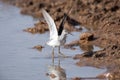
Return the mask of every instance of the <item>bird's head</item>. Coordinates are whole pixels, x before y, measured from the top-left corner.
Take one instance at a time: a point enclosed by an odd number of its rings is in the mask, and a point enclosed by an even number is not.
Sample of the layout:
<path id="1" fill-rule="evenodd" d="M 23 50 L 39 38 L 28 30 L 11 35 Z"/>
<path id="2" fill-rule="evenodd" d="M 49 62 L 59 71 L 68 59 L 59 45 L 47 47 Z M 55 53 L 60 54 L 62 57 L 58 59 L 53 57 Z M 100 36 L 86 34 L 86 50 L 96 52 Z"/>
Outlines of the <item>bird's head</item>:
<path id="1" fill-rule="evenodd" d="M 67 36 L 67 34 L 71 34 L 72 35 L 71 33 L 64 29 L 62 32 L 63 33 L 59 36 L 60 40 L 64 40 L 63 39 L 65 40 Z"/>
<path id="2" fill-rule="evenodd" d="M 62 33 L 62 34 L 66 35 L 70 33 L 65 29 L 64 29 Z"/>
<path id="3" fill-rule="evenodd" d="M 67 34 L 74 35 L 69 32 L 71 31 L 69 31 L 65 29 L 64 29 L 62 33 L 62 34 L 67 35 Z"/>

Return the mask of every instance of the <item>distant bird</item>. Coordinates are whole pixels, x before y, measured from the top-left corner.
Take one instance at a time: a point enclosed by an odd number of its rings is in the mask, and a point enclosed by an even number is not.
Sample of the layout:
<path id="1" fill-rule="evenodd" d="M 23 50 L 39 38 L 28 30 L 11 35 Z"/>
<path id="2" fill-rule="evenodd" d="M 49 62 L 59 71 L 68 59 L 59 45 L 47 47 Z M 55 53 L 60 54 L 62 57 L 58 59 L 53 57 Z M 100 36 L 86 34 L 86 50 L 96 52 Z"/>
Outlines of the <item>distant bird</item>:
<path id="1" fill-rule="evenodd" d="M 50 34 L 50 39 L 47 43 L 47 45 L 51 46 L 52 48 L 53 46 L 52 54 L 52 58 L 54 58 L 54 48 L 57 47 L 58 47 L 59 51 L 58 49 L 58 53 L 65 57 L 67 57 L 62 53 L 60 51 L 60 46 L 65 44 L 67 35 L 68 33 L 68 31 L 64 29 L 64 24 L 67 17 L 67 14 L 64 14 L 63 20 L 62 20 L 60 25 L 58 31 L 57 30 L 55 23 L 51 16 L 43 9 L 42 8 L 42 12 L 43 16 L 47 23 L 49 28 Z"/>

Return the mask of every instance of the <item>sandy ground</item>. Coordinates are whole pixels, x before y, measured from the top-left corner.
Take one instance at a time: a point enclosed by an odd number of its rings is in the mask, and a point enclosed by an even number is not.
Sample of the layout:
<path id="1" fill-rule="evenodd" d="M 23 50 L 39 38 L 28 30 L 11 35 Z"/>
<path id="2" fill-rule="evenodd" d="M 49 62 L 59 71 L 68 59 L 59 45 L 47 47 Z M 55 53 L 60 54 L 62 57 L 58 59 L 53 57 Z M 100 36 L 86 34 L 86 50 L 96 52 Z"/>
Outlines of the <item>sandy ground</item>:
<path id="1" fill-rule="evenodd" d="M 70 14 L 68 14 L 68 16 L 67 20 L 65 24 L 65 28 L 70 31 L 78 31 L 82 29 L 80 28 L 75 28 L 74 26 L 79 24 L 86 27 L 90 31 L 87 33 L 82 34 L 84 35 L 80 35 L 80 39 L 70 43 L 64 46 L 71 46 L 69 47 L 75 46 L 79 46 L 85 50 L 85 53 L 75 55 L 74 59 L 79 59 L 81 60 L 77 62 L 76 65 L 81 66 L 93 66 L 101 68 L 107 68 L 107 72 L 97 77 L 101 77 L 99 78 L 107 77 L 111 80 L 115 80 L 120 78 L 120 4 L 120 0 L 12 0 L 12 2 L 9 0 L 4 0 L 5 2 L 9 2 L 8 1 L 14 5 L 19 7 L 21 8 L 21 12 L 22 14 L 31 15 L 36 18 L 40 18 L 41 20 L 41 21 L 35 24 L 34 27 L 29 28 L 24 30 L 25 31 L 33 33 L 43 33 L 46 31 L 48 31 L 48 27 L 44 27 L 44 28 L 41 27 L 47 25 L 44 20 L 41 19 L 42 18 L 41 9 L 43 8 L 45 9 L 51 14 L 55 21 L 58 26 L 59 24 L 59 23 L 63 17 L 64 14 L 62 13 L 67 13 L 67 12 L 71 7 L 72 4 L 72 9 Z M 90 45 L 96 45 L 102 48 L 102 50 L 96 51 L 92 51 L 89 49 L 88 49 Z M 73 80 L 80 80 L 80 78 L 73 78 Z"/>

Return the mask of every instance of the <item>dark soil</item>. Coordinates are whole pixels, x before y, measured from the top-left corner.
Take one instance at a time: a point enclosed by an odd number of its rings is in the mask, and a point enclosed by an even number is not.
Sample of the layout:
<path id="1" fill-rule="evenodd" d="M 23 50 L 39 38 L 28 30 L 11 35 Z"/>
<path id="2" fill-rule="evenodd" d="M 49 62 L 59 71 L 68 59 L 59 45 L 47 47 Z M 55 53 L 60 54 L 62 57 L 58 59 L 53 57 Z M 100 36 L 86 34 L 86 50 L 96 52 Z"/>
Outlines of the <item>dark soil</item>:
<path id="1" fill-rule="evenodd" d="M 13 4 L 21 8 L 21 13 L 23 14 L 32 15 L 33 17 L 42 19 L 41 8 L 43 8 L 45 9 L 51 14 L 55 21 L 58 26 L 61 20 L 65 12 L 66 14 L 71 7 L 72 4 L 72 9 L 70 14 L 68 16 L 67 20 L 64 27 L 70 31 L 77 31 L 81 30 L 81 28 L 77 29 L 74 26 L 79 24 L 88 28 L 90 33 L 92 33 L 92 37 L 94 37 L 95 38 L 91 40 L 87 39 L 84 39 L 82 40 L 85 46 L 89 46 L 89 44 L 100 46 L 104 49 L 99 51 L 94 51 L 94 52 L 90 50 L 85 51 L 85 53 L 75 55 L 74 59 L 79 59 L 81 60 L 76 63 L 79 66 L 93 66 L 101 68 L 107 68 L 107 70 L 109 71 L 105 72 L 110 74 L 108 75 L 103 74 L 104 77 L 108 77 L 112 80 L 115 80 L 120 78 L 120 0 L 14 0 Z M 36 26 L 29 29 L 24 30 L 30 32 L 35 33 L 42 33 L 49 30 L 48 29 L 48 28 L 43 29 L 41 26 L 45 26 L 47 24 L 42 20 L 43 21 L 36 24 L 34 25 Z M 73 42 L 72 46 L 81 45 L 79 46 L 84 45 L 80 43 L 81 41 L 81 39 L 74 42 Z M 79 78 L 77 78 L 73 80 L 79 80 Z M 7 1 L 9 0 L 4 0 Z"/>

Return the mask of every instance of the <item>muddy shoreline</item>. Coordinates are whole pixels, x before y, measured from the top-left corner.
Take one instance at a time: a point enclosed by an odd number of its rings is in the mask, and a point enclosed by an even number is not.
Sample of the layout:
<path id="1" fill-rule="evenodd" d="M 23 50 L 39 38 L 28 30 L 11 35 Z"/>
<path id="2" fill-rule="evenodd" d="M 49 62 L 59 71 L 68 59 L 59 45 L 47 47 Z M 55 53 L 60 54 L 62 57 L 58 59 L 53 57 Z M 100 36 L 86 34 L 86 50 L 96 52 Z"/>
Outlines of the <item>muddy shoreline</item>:
<path id="1" fill-rule="evenodd" d="M 85 38 L 82 38 L 71 44 L 71 42 L 69 46 L 79 46 L 84 45 L 82 46 L 96 45 L 102 47 L 103 49 L 99 51 L 91 51 L 87 49 L 85 53 L 75 55 L 74 59 L 79 59 L 81 60 L 77 62 L 76 65 L 81 66 L 93 66 L 101 68 L 107 68 L 107 72 L 98 76 L 99 78 L 107 77 L 111 80 L 119 79 L 120 77 L 120 33 L 120 4 L 119 6 L 120 2 L 119 0 L 88 0 L 90 1 L 82 0 L 57 0 L 59 1 L 51 0 L 13 0 L 11 3 L 11 0 L 4 0 L 4 2 L 7 2 L 12 4 L 16 6 L 21 8 L 21 12 L 22 14 L 31 15 L 36 18 L 40 18 L 42 17 L 40 9 L 43 8 L 44 8 L 51 14 L 55 21 L 58 26 L 63 16 L 63 13 L 66 13 L 70 8 L 72 4 L 73 6 L 73 8 L 71 12 L 68 16 L 69 17 L 66 22 L 65 24 L 65 28 L 70 31 L 79 31 L 83 28 L 75 28 L 74 26 L 79 24 L 88 28 L 90 33 L 92 33 L 92 38 L 89 36 L 86 36 L 85 34 Z M 34 26 L 24 30 L 25 31 L 33 33 L 43 33 L 49 30 L 48 29 L 46 26 L 43 30 L 42 26 L 45 26 L 46 24 L 42 19 L 41 22 L 36 23 Z M 77 79 L 73 79 L 75 80 L 79 80 L 78 77 Z M 109 75 L 105 75 L 109 73 Z M 88 39 L 89 37 L 91 38 L 89 39 Z"/>

